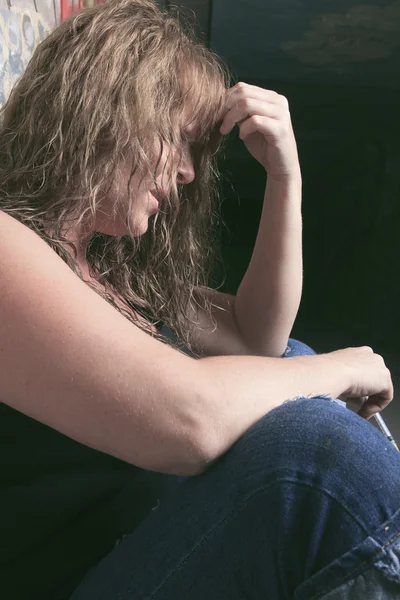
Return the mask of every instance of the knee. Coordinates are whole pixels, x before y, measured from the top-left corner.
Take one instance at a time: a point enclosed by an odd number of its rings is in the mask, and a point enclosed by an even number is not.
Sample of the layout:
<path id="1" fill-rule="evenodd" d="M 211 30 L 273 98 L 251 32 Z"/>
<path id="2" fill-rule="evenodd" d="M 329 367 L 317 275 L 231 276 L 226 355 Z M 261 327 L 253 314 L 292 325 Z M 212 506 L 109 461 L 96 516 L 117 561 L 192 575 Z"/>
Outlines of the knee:
<path id="1" fill-rule="evenodd" d="M 345 424 L 347 429 L 349 415 L 358 418 L 347 410 L 344 403 L 340 403 L 328 397 L 302 397 L 284 402 L 283 404 L 269 412 L 250 428 L 243 439 L 247 443 L 255 443 L 259 440 L 263 439 L 265 443 L 271 444 L 278 447 L 293 446 L 301 446 L 301 448 L 320 444 L 322 438 L 330 447 L 333 439 L 339 435 Z"/>
<path id="2" fill-rule="evenodd" d="M 271 411 L 256 423 L 232 448 L 224 458 L 226 468 L 235 475 L 237 481 L 241 480 L 253 486 L 263 486 L 280 481 L 290 481 L 323 489 L 338 498 L 352 498 L 351 502 L 356 505 L 367 492 L 375 496 L 376 502 L 381 495 L 381 505 L 386 504 L 389 497 L 393 499 L 393 508 L 397 505 L 400 489 L 400 456 L 380 432 L 362 418 L 330 399 L 318 397 L 290 401 Z"/>
<path id="3" fill-rule="evenodd" d="M 314 469 L 317 464 L 319 469 L 332 466 L 333 461 L 337 466 L 341 455 L 346 456 L 351 451 L 350 446 L 355 445 L 360 436 L 357 430 L 360 424 L 355 422 L 361 421 L 362 428 L 371 426 L 336 402 L 328 398 L 317 397 L 313 398 L 303 398 L 286 402 L 268 413 L 248 430 L 235 446 L 236 453 L 243 460 L 262 463 L 264 471 L 290 470 L 294 471 Z"/>
<path id="4" fill-rule="evenodd" d="M 244 475 L 248 481 L 250 476 L 274 479 L 279 475 L 288 476 L 301 471 L 306 472 L 315 469 L 315 464 L 322 468 L 333 460 L 337 463 L 338 459 L 337 453 L 346 452 L 348 434 L 344 423 L 350 411 L 336 404 L 333 400 L 320 398 L 300 398 L 283 404 L 269 412 L 252 426 L 214 466 L 233 473 L 236 479 L 241 479 Z"/>

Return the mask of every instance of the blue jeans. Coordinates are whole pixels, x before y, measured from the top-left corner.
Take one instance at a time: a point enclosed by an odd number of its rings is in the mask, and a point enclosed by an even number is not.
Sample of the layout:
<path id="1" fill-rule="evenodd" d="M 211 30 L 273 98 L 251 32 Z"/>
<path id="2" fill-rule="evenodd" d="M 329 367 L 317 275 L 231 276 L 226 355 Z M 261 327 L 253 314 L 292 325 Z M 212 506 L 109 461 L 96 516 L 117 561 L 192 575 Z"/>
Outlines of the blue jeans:
<path id="1" fill-rule="evenodd" d="M 204 473 L 177 484 L 161 500 L 133 533 L 129 535 L 96 567 L 91 571 L 73 594 L 71 600 L 294 600 L 384 600 L 400 598 L 400 455 L 378 430 L 337 402 L 324 397 L 290 400 L 264 416 Z M 310 350 L 291 341 L 288 355 Z"/>

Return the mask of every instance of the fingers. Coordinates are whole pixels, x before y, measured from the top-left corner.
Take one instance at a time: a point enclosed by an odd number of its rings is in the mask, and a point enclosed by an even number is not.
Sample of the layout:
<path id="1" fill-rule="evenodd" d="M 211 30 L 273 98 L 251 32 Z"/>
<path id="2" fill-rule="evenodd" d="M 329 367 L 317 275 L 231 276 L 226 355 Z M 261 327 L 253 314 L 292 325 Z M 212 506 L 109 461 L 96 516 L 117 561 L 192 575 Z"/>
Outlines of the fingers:
<path id="1" fill-rule="evenodd" d="M 358 412 L 358 415 L 368 420 L 376 414 L 380 412 L 392 401 L 393 397 L 393 386 L 391 389 L 376 395 L 370 396 L 366 402 L 362 406 Z"/>
<path id="2" fill-rule="evenodd" d="M 358 413 L 362 417 L 369 420 L 373 415 L 383 410 L 393 399 L 394 393 L 392 380 L 390 372 L 385 363 L 383 357 L 375 353 L 372 348 L 366 346 L 358 348 L 349 348 L 339 352 L 339 356 L 346 356 L 345 364 L 351 367 L 351 384 L 344 394 L 346 400 L 360 407 Z"/>
<path id="3" fill-rule="evenodd" d="M 393 400 L 394 396 L 394 389 L 392 379 L 389 371 L 385 366 L 386 372 L 386 384 L 383 390 L 379 394 L 371 395 L 362 407 L 361 410 L 361 416 L 366 415 L 365 418 L 369 419 L 372 416 L 378 412 L 382 411 Z"/>
<path id="4" fill-rule="evenodd" d="M 248 97 L 247 98 L 259 99 L 270 103 L 271 104 L 278 104 L 287 109 L 288 107 L 288 102 L 286 98 L 274 91 L 247 84 L 243 82 L 239 82 L 228 91 L 225 109 L 228 110 L 234 106 L 240 99 Z"/>
<path id="5" fill-rule="evenodd" d="M 242 122 L 239 127 L 239 136 L 243 141 L 250 135 L 258 131 L 262 131 L 269 137 L 277 140 L 285 134 L 289 132 L 290 128 L 286 126 L 285 122 L 272 117 L 255 115 Z"/>
<path id="6" fill-rule="evenodd" d="M 225 114 L 219 131 L 223 134 L 228 134 L 234 128 L 235 124 L 239 124 L 248 118 L 254 116 L 267 117 L 271 119 L 284 119 L 289 116 L 288 103 L 285 97 L 281 96 L 275 92 L 252 86 L 243 83 L 239 83 L 228 92 L 225 108 Z"/>
<path id="7" fill-rule="evenodd" d="M 276 120 L 282 118 L 284 115 L 284 110 L 281 106 L 263 101 L 258 99 L 244 98 L 235 103 L 231 109 L 226 114 L 223 120 L 220 130 L 221 134 L 226 134 L 230 133 L 234 126 L 253 116 L 265 117 Z"/>
<path id="8" fill-rule="evenodd" d="M 357 414 L 363 418 L 368 420 L 376 414 L 382 411 L 393 399 L 393 388 L 391 384 L 387 390 L 380 393 L 358 398 L 344 398 L 345 401 L 349 401 L 355 408 L 358 407 Z"/>
<path id="9" fill-rule="evenodd" d="M 379 376 L 381 383 L 379 393 L 375 393 L 361 398 L 359 400 L 361 407 L 358 413 L 360 416 L 368 420 L 375 414 L 382 411 L 393 399 L 394 395 L 394 389 L 391 374 L 385 363 L 383 357 L 377 354 L 369 347 L 364 347 L 365 351 L 372 355 L 379 368 Z"/>

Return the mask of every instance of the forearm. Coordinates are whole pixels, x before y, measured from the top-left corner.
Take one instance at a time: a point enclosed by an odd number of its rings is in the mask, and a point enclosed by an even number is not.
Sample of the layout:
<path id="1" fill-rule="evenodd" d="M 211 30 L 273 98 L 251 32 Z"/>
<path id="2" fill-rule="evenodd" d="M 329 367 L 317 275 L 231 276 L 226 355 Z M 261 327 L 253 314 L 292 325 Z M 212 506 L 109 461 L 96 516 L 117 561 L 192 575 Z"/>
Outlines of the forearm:
<path id="1" fill-rule="evenodd" d="M 345 393 L 349 386 L 351 373 L 344 363 L 337 361 L 330 355 L 319 355 L 285 359 L 257 357 L 230 356 L 206 358 L 197 362 L 203 389 L 208 385 L 207 393 L 202 394 L 203 400 L 201 415 L 205 439 L 203 446 L 208 448 L 210 462 L 223 453 L 250 427 L 265 414 L 289 399 L 293 399 L 300 395 L 309 396 L 326 395 L 337 397 Z"/>
<path id="2" fill-rule="evenodd" d="M 301 177 L 300 173 L 285 180 L 277 181 L 271 178 L 267 183 L 260 225 L 251 261 L 237 292 L 234 307 L 236 321 L 239 329 L 248 346 L 256 353 L 265 356 L 279 356 L 284 352 L 290 332 L 296 317 L 301 297 L 302 283 L 302 233 L 301 210 Z"/>

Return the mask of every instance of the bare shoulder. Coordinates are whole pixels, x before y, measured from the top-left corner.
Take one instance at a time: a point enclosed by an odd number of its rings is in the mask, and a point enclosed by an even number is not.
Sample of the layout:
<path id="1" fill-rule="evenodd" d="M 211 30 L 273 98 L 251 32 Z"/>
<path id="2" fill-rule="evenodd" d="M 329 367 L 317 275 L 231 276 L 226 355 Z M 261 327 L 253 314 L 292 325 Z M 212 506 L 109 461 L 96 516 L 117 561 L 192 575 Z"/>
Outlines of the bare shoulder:
<path id="1" fill-rule="evenodd" d="M 177 415 L 185 422 L 191 421 L 180 407 L 192 388 L 196 361 L 163 344 L 137 328 L 84 283 L 38 235 L 12 217 L 0 211 L 0 401 L 42 422 L 83 443 L 144 467 L 173 471 L 179 459 L 186 451 L 180 446 L 189 443 L 190 433 L 184 431 Z M 186 404 L 190 413 L 190 398 Z"/>
<path id="2" fill-rule="evenodd" d="M 29 316 L 48 322 L 56 314 L 59 326 L 64 314 L 66 319 L 71 318 L 74 305 L 86 295 L 87 299 L 81 307 L 84 311 L 85 303 L 96 305 L 96 295 L 79 279 L 62 259 L 36 233 L 14 218 L 0 210 L 0 275 L 2 283 L 0 290 L 0 301 L 3 309 L 2 314 L 7 314 L 9 318 L 25 315 L 29 322 Z"/>
<path id="3" fill-rule="evenodd" d="M 16 219 L 0 209 L 0 247 L 2 251 L 1 256 L 10 256 L 13 254 L 19 255 L 19 250 L 27 244 L 33 244 L 38 248 L 42 247 L 42 251 L 48 250 L 49 256 L 54 253 L 48 245 L 33 231 Z M 5 264 L 3 260 L 1 264 Z"/>
<path id="4" fill-rule="evenodd" d="M 19 221 L 6 213 L 0 210 L 0 268 L 2 278 L 20 280 L 26 274 L 36 271 L 39 273 L 43 271 L 48 272 L 48 269 L 59 271 L 61 276 L 74 275 L 71 270 L 57 254 L 37 234 Z"/>

